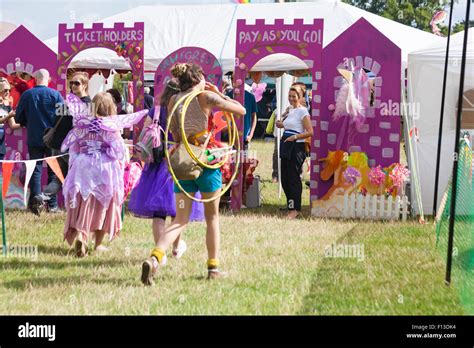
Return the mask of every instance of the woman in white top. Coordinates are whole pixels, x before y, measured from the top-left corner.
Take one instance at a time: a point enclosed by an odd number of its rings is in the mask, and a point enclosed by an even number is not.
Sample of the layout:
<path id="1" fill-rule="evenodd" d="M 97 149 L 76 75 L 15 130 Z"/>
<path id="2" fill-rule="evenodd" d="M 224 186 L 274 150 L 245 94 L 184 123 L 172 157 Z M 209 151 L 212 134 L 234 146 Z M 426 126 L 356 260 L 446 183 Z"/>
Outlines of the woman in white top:
<path id="1" fill-rule="evenodd" d="M 277 121 L 275 125 L 279 128 L 284 128 L 284 133 L 281 139 L 280 149 L 281 167 L 281 181 L 283 189 L 287 198 L 288 218 L 292 219 L 296 218 L 301 210 L 302 183 L 300 177 L 301 169 L 306 157 L 305 148 L 305 139 L 313 135 L 313 131 L 308 110 L 301 102 L 304 91 L 299 85 L 295 85 L 290 88 L 288 99 L 289 98 L 290 107 L 285 112 L 282 116 L 282 121 Z"/>

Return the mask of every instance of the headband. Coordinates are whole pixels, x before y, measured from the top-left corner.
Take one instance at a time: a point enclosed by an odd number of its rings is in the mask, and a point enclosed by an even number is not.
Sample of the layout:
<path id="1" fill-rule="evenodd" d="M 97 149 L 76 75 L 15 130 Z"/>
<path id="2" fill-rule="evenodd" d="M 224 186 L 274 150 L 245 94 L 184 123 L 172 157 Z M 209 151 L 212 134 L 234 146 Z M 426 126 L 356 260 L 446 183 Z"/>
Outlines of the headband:
<path id="1" fill-rule="evenodd" d="M 176 91 L 181 91 L 179 88 L 172 86 L 168 83 L 166 87 Z"/>

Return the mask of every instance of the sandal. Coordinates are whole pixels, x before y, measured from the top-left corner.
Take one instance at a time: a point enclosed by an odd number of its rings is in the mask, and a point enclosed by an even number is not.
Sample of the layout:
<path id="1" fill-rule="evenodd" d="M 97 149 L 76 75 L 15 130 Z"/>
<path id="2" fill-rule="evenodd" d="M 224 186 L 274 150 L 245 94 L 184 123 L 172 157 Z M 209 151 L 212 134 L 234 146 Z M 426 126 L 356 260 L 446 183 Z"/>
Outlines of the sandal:
<path id="1" fill-rule="evenodd" d="M 85 243 L 81 240 L 77 239 L 75 243 L 75 255 L 80 258 L 86 256 L 86 248 Z"/>

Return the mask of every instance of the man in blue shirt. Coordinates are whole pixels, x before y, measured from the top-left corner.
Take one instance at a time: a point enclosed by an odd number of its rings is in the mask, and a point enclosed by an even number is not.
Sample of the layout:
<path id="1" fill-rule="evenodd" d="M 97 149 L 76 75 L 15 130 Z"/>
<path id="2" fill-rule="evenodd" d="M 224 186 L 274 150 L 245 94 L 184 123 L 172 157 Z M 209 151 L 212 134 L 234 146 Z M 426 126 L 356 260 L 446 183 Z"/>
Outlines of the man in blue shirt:
<path id="1" fill-rule="evenodd" d="M 256 126 L 257 120 L 257 105 L 255 97 L 253 94 L 246 90 L 245 91 L 244 101 L 244 105 L 246 112 L 244 119 L 244 145 L 243 147 L 245 151 L 248 150 L 248 145 L 253 137 Z M 227 96 L 233 99 L 233 90 L 226 93 Z"/>
<path id="2" fill-rule="evenodd" d="M 145 87 L 144 90 L 144 108 L 150 110 L 154 105 L 154 99 L 152 95 L 149 93 L 151 92 L 149 87 Z"/>
<path id="3" fill-rule="evenodd" d="M 58 113 L 62 111 L 64 102 L 59 92 L 48 87 L 50 77 L 49 72 L 45 69 L 40 69 L 35 75 L 36 86 L 33 88 L 24 92 L 20 99 L 16 110 L 15 121 L 22 126 L 27 128 L 27 140 L 29 159 L 37 159 L 51 156 L 51 149 L 47 148 L 43 141 L 44 129 L 53 127 Z M 32 198 L 41 193 L 41 183 L 42 161 L 37 161 L 30 183 L 30 197 L 28 205 L 29 209 L 39 216 L 39 212 L 32 208 Z M 50 212 L 56 212 L 58 211 L 56 194 L 48 202 Z M 48 166 L 48 183 L 52 181 L 55 176 L 52 170 Z"/>

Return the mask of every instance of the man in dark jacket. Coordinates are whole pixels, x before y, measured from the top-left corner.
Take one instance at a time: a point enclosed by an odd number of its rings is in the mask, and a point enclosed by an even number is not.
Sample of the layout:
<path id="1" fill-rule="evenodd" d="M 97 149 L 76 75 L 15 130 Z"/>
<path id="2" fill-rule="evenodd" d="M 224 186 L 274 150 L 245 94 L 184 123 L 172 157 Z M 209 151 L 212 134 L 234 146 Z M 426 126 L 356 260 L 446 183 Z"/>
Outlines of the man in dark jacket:
<path id="1" fill-rule="evenodd" d="M 46 147 L 43 141 L 44 129 L 53 127 L 57 117 L 58 110 L 62 110 L 64 102 L 59 92 L 48 87 L 50 77 L 49 72 L 45 69 L 41 69 L 35 74 L 36 86 L 24 92 L 21 97 L 18 104 L 15 117 L 15 121 L 22 126 L 27 128 L 27 142 L 29 155 L 30 159 L 36 159 L 48 157 L 52 155 L 51 150 Z M 41 183 L 42 161 L 37 161 L 30 183 L 30 197 L 28 205 L 30 210 L 37 214 L 32 208 L 32 199 L 41 192 Z M 49 210 L 53 212 L 58 211 L 56 194 L 49 201 Z M 52 170 L 48 166 L 48 183 L 52 181 L 55 176 Z"/>

